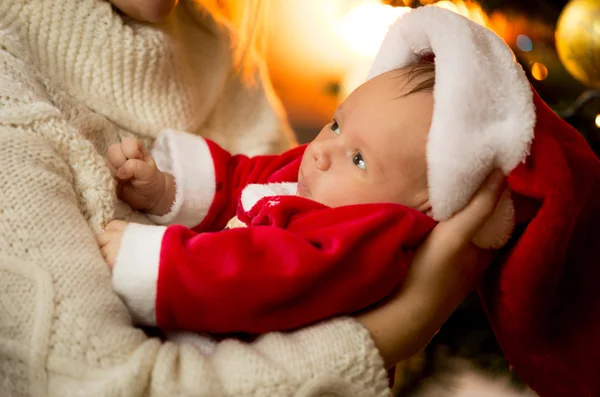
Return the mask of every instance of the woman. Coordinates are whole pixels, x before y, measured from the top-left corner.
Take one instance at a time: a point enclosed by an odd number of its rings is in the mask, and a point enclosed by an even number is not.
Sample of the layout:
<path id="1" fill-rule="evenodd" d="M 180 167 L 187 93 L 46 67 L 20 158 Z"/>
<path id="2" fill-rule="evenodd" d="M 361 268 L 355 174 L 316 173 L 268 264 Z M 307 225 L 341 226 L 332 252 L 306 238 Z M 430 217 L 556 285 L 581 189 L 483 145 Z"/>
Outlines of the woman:
<path id="1" fill-rule="evenodd" d="M 113 2 L 133 17 L 156 23 L 152 25 L 129 19 L 101 0 L 3 0 L 0 4 L 0 250 L 0 379 L 3 395 L 58 396 L 292 395 L 297 396 L 339 395 L 376 396 L 389 395 L 386 368 L 420 350 L 467 293 L 472 290 L 488 259 L 467 243 L 485 221 L 495 205 L 502 178 L 496 173 L 464 211 L 437 227 L 417 253 L 413 268 L 400 294 L 382 306 L 354 318 L 336 319 L 288 334 L 270 333 L 249 344 L 231 340 L 219 342 L 209 356 L 192 345 L 164 343 L 133 328 L 125 308 L 112 292 L 109 274 L 93 236 L 119 211 L 119 217 L 140 221 L 139 215 L 115 204 L 114 184 L 100 154 L 125 136 L 136 136 L 149 145 L 161 128 L 172 127 L 202 134 L 234 152 L 256 153 L 282 150 L 293 143 L 262 69 L 258 63 L 251 76 L 238 71 L 230 50 L 232 33 L 215 10 L 186 0 L 173 9 L 175 1 L 159 0 L 144 3 L 147 8 L 127 7 L 123 0 Z"/>

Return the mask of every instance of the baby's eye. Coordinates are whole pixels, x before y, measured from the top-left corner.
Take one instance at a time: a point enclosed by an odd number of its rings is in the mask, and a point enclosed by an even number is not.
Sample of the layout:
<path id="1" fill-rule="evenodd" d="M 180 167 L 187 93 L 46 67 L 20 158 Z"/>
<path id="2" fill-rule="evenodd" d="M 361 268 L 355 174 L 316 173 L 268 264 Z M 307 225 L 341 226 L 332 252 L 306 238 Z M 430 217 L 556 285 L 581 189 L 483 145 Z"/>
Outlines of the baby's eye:
<path id="1" fill-rule="evenodd" d="M 357 153 L 353 155 L 352 160 L 355 165 L 359 168 L 363 170 L 366 170 L 366 163 L 363 158 L 361 153 L 359 152 L 357 152 Z"/>
<path id="2" fill-rule="evenodd" d="M 330 129 L 337 135 L 339 135 L 341 131 L 339 126 L 338 122 L 334 119 L 331 124 Z"/>

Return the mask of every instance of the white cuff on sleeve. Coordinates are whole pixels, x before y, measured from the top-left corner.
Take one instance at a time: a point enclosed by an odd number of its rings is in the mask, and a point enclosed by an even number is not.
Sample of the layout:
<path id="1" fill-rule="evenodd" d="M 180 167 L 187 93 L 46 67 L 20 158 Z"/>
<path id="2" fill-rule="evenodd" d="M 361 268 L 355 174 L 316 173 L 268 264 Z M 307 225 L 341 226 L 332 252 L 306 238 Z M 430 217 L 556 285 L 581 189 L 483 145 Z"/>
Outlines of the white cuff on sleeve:
<path id="1" fill-rule="evenodd" d="M 207 143 L 204 139 L 198 136 L 175 130 L 164 130 L 157 139 L 152 150 L 152 154 L 158 167 L 161 171 L 170 173 L 174 176 L 176 185 L 176 198 L 170 212 L 162 216 L 148 215 L 149 219 L 155 223 L 164 225 L 171 224 L 179 224 L 192 228 L 200 224 L 207 214 L 214 199 L 216 182 L 213 159 Z"/>
<path id="2" fill-rule="evenodd" d="M 115 292 L 123 299 L 136 323 L 143 325 L 156 325 L 156 306 L 157 285 L 160 260 L 161 243 L 166 227 L 162 226 L 151 226 L 132 223 L 128 225 L 123 234 L 112 275 L 112 282 Z"/>

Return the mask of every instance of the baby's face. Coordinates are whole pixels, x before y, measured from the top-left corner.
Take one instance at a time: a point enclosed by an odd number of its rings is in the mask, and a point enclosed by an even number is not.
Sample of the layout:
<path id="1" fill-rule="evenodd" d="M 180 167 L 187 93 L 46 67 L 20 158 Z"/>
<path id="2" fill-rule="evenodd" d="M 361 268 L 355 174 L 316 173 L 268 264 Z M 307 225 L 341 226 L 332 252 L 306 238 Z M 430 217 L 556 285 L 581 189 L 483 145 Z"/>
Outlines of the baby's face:
<path id="1" fill-rule="evenodd" d="M 407 80 L 406 70 L 395 70 L 373 78 L 353 92 L 336 111 L 333 121 L 325 126 L 316 138 L 308 146 L 302 159 L 298 179 L 298 195 L 309 198 L 332 207 L 355 204 L 388 202 L 399 203 L 427 212 L 430 208 L 428 198 L 426 156 L 426 143 L 433 111 L 433 97 L 431 93 L 421 92 L 403 96 L 413 85 Z"/>

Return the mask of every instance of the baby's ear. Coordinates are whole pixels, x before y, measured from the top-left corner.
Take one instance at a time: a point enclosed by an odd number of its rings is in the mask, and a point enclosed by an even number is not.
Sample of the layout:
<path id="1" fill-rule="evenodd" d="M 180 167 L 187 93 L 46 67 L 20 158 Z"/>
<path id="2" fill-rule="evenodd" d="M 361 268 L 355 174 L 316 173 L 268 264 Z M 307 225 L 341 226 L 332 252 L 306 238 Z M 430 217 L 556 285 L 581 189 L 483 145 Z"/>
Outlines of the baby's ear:
<path id="1" fill-rule="evenodd" d="M 503 247 L 509 240 L 513 232 L 515 224 L 515 213 L 513 201 L 511 197 L 510 190 L 507 188 L 503 193 L 498 203 L 494 212 L 491 217 L 483 227 L 475 236 L 472 240 L 472 243 L 481 248 L 486 249 L 497 249 Z"/>

